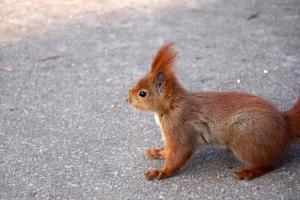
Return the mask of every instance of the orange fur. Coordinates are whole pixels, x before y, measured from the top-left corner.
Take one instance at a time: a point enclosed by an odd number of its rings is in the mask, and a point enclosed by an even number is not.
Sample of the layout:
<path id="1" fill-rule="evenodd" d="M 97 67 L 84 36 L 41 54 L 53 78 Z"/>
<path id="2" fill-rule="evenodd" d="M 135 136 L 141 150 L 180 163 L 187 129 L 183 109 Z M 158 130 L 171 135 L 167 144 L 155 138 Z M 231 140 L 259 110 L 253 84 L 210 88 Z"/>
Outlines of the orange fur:
<path id="1" fill-rule="evenodd" d="M 248 180 L 260 176 L 274 168 L 280 158 L 286 151 L 291 143 L 300 137 L 300 99 L 291 110 L 284 113 L 279 112 L 275 106 L 269 102 L 257 96 L 239 92 L 202 92 L 194 93 L 186 91 L 179 83 L 173 71 L 175 63 L 176 54 L 172 47 L 173 43 L 167 43 L 160 48 L 153 61 L 151 71 L 136 84 L 130 91 L 126 99 L 132 107 L 143 110 L 155 112 L 158 117 L 160 126 L 164 140 L 164 148 L 160 149 L 149 149 L 145 154 L 151 158 L 165 158 L 165 163 L 162 169 L 156 169 L 148 171 L 145 175 L 148 180 L 156 179 L 160 179 L 171 176 L 179 170 L 192 155 L 196 148 L 202 144 L 218 144 L 228 146 L 237 158 L 248 167 L 235 172 L 235 178 L 239 180 L 243 179 Z"/>
<path id="2" fill-rule="evenodd" d="M 284 113 L 284 116 L 287 122 L 288 122 L 289 128 L 289 132 L 293 133 L 294 137 L 296 138 L 300 138 L 300 98 L 296 103 L 292 109 Z"/>

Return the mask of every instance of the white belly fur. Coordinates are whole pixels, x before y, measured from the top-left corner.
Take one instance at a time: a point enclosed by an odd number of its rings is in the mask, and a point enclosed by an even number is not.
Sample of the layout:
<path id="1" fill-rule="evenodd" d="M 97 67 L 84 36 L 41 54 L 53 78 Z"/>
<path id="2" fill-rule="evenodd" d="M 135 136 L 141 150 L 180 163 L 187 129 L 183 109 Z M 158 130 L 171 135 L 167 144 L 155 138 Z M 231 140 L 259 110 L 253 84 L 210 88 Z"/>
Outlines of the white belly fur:
<path id="1" fill-rule="evenodd" d="M 160 128 L 162 137 L 162 138 L 165 142 L 164 134 L 160 123 L 158 115 L 155 113 L 154 118 L 155 116 L 155 121 Z"/>

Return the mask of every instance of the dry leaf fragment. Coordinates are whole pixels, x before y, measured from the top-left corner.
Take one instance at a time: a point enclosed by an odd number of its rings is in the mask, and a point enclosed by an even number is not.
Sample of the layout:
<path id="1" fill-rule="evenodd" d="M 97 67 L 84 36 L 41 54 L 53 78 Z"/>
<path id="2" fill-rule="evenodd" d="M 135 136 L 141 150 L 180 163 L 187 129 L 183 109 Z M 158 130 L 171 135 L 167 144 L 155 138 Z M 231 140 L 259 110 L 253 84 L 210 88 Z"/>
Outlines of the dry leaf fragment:
<path id="1" fill-rule="evenodd" d="M 15 70 L 11 67 L 0 67 L 0 70 L 7 72 L 12 72 Z"/>
<path id="2" fill-rule="evenodd" d="M 36 60 L 38 62 L 42 62 L 50 60 L 57 59 L 61 56 L 58 55 L 53 55 L 55 56 L 51 56 L 44 58 Z"/>
<path id="3" fill-rule="evenodd" d="M 224 179 L 225 177 L 225 175 L 223 174 L 219 174 L 215 177 L 219 179 Z"/>

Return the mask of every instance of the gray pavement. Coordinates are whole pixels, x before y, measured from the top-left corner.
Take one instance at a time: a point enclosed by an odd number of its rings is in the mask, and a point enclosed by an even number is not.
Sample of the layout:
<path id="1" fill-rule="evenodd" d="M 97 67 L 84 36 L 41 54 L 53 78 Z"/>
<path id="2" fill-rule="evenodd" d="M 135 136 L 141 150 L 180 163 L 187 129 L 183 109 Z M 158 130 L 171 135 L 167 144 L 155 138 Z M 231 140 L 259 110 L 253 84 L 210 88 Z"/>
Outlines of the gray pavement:
<path id="1" fill-rule="evenodd" d="M 294 0 L 218 0 L 160 1 L 140 0 L 109 1 L 83 0 L 69 1 L 31 0 L 33 1 L 1 0 L 0 6 L 0 199 L 300 199 L 300 143 L 293 145 L 278 167 L 264 176 L 249 182 L 244 181 L 238 182 L 232 178 L 232 173 L 242 166 L 231 153 L 217 147 L 202 147 L 177 175 L 161 181 L 146 182 L 143 174 L 150 168 L 162 166 L 163 161 L 153 161 L 145 158 L 144 151 L 148 148 L 162 146 L 162 140 L 152 114 L 131 110 L 121 98 L 127 93 L 127 89 L 149 69 L 152 57 L 161 44 L 170 40 L 176 41 L 176 47 L 178 51 L 177 73 L 180 80 L 186 88 L 194 91 L 203 90 L 237 90 L 259 95 L 271 101 L 282 110 L 289 109 L 300 95 L 300 0 Z"/>

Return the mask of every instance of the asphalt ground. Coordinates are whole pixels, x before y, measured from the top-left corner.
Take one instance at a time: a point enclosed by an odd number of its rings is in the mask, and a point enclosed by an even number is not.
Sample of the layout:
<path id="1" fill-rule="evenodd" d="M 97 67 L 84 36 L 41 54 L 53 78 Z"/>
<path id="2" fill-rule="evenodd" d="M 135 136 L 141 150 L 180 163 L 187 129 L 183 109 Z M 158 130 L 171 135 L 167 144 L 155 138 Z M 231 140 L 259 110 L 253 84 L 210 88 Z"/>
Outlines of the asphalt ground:
<path id="1" fill-rule="evenodd" d="M 134 0 L 114 1 L 78 0 L 54 1 L 49 0 L 39 1 L 1 0 L 0 5 L 0 199 L 300 199 L 300 144 L 295 144 L 274 171 L 251 181 L 235 181 L 231 174 L 242 166 L 231 153 L 218 147 L 202 146 L 178 174 L 162 181 L 146 181 L 143 174 L 150 168 L 160 167 L 164 161 L 150 160 L 144 156 L 145 149 L 162 146 L 162 139 L 152 114 L 132 110 L 121 98 L 127 94 L 128 88 L 149 70 L 152 57 L 160 46 L 167 41 L 175 41 L 178 57 L 176 72 L 181 83 L 191 91 L 211 90 L 216 91 L 243 91 L 261 96 L 271 101 L 282 111 L 289 109 L 300 95 L 300 0 L 253 0 L 249 1 L 229 0 L 167 1 Z"/>

